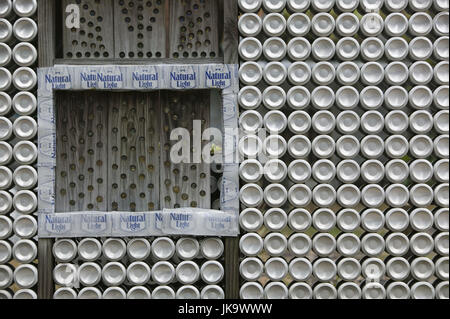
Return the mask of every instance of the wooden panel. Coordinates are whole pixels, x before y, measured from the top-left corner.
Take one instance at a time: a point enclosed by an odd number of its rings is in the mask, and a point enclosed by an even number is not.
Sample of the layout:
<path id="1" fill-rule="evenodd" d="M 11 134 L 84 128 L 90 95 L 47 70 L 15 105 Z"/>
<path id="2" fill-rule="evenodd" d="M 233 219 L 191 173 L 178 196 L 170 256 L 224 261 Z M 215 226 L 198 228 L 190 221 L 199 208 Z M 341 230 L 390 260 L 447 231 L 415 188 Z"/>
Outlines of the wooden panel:
<path id="1" fill-rule="evenodd" d="M 104 93 L 83 92 L 63 93 L 56 93 L 57 136 L 56 140 L 57 150 L 56 183 L 56 212 L 89 211 L 106 211 L 108 199 L 107 182 L 107 123 L 108 95 Z"/>
<path id="2" fill-rule="evenodd" d="M 237 51 L 239 39 L 237 24 L 238 18 L 238 7 L 237 0 L 224 0 L 224 36 L 223 41 L 224 59 L 224 63 L 229 64 L 238 64 L 238 55 Z M 239 242 L 239 238 L 225 238 L 225 249 L 224 253 L 225 259 L 225 297 L 228 299 L 239 299 L 239 282 L 240 278 L 239 271 L 240 255 Z"/>
<path id="3" fill-rule="evenodd" d="M 53 62 L 55 57 L 55 14 L 56 10 L 55 5 L 55 0 L 40 0 L 38 7 L 38 47 L 39 55 L 38 55 L 40 67 L 48 67 L 53 66 Z"/>
<path id="4" fill-rule="evenodd" d="M 210 191 L 210 165 L 205 163 L 196 164 L 186 163 L 175 164 L 171 161 L 170 154 L 171 147 L 178 141 L 170 141 L 170 135 L 173 129 L 178 128 L 186 128 L 190 133 L 192 138 L 193 124 L 193 120 L 201 120 L 202 124 L 202 130 L 209 127 L 210 101 L 210 93 L 207 91 L 185 92 L 165 91 L 162 96 L 161 124 L 162 122 L 161 151 L 161 204 L 162 208 L 194 207 L 205 208 L 210 208 L 211 204 Z M 191 138 L 190 148 L 194 148 L 194 144 Z"/>
<path id="5" fill-rule="evenodd" d="M 225 64 L 238 64 L 238 44 L 239 40 L 238 23 L 238 7 L 237 0 L 224 0 L 224 32 L 223 39 L 224 61 Z"/>
<path id="6" fill-rule="evenodd" d="M 159 93 L 133 93 L 114 93 L 112 99 L 112 106 L 109 121 L 109 158 L 108 171 L 110 192 L 109 211 L 152 211 L 159 208 L 159 122 Z"/>
<path id="7" fill-rule="evenodd" d="M 117 59 L 77 59 L 56 59 L 54 64 L 89 65 L 150 65 L 173 64 L 180 64 L 180 59 L 174 58 L 167 59 L 165 58 L 140 59 L 136 58 L 132 59 L 122 59 Z M 194 59 L 183 59 L 183 64 L 224 64 L 223 58 L 196 58 Z"/>
<path id="8" fill-rule="evenodd" d="M 63 39 L 63 50 L 64 58 L 108 58 L 114 55 L 113 13 L 113 0 L 98 0 L 94 1 L 84 0 L 79 0 L 80 16 L 80 28 L 67 28 L 65 18 L 62 19 Z M 75 3 L 73 0 L 62 0 L 63 5 L 62 10 L 64 12 L 67 5 Z M 63 17 L 67 17 L 66 12 Z"/>
<path id="9" fill-rule="evenodd" d="M 118 59 L 181 58 L 215 58 L 222 55 L 220 51 L 220 34 L 224 28 L 224 24 L 219 21 L 222 17 L 218 7 L 223 4 L 218 0 L 157 0 L 153 1 L 133 0 L 79 0 L 81 28 L 66 28 L 66 16 L 65 9 L 68 4 L 73 4 L 73 0 L 63 0 L 61 10 L 64 17 L 61 22 L 63 42 L 63 59 L 107 59 L 114 58 Z M 222 40 L 224 45 L 236 47 L 234 36 L 238 34 L 228 32 L 237 22 L 235 18 L 225 20 L 225 34 Z M 225 1 L 225 8 L 230 8 L 229 1 Z"/>
<path id="10" fill-rule="evenodd" d="M 177 58 L 215 57 L 219 55 L 218 22 L 218 0 L 170 0 L 171 19 L 170 24 L 170 57 Z"/>
<path id="11" fill-rule="evenodd" d="M 37 293 L 38 295 L 38 299 L 52 299 L 55 287 L 53 281 L 53 274 L 54 260 L 52 250 L 54 239 L 38 239 L 38 289 Z"/>
<path id="12" fill-rule="evenodd" d="M 53 66 L 55 55 L 55 22 L 55 0 L 40 0 L 38 7 L 38 59 L 39 67 L 48 67 Z M 53 239 L 38 239 L 38 289 L 37 293 L 39 299 L 52 299 L 54 291 L 53 277 L 52 277 L 54 262 L 52 251 Z"/>
<path id="13" fill-rule="evenodd" d="M 114 1 L 114 22 L 115 44 L 115 54 L 116 58 L 158 58 L 165 57 L 166 38 L 165 33 L 165 0 L 148 1 L 126 0 Z"/>

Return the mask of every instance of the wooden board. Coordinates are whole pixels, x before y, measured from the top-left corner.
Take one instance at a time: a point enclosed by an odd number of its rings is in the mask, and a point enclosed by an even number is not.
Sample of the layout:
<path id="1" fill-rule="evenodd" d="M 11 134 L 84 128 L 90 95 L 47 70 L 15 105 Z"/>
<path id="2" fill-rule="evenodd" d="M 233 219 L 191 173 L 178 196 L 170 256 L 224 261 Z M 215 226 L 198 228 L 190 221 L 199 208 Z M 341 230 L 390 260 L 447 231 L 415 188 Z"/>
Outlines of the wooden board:
<path id="1" fill-rule="evenodd" d="M 162 131 L 161 142 L 161 208 L 168 208 L 189 207 L 210 208 L 211 204 L 210 187 L 210 165 L 203 162 L 199 164 L 185 163 L 176 164 L 171 161 L 170 152 L 172 147 L 178 141 L 170 141 L 170 135 L 173 129 L 180 128 L 185 128 L 192 134 L 194 120 L 201 120 L 202 124 L 202 131 L 209 127 L 210 103 L 210 92 L 206 91 L 187 92 L 163 91 L 161 99 L 162 103 L 161 114 Z M 190 148 L 194 148 L 194 144 L 191 138 Z"/>
<path id="2" fill-rule="evenodd" d="M 40 0 L 38 7 L 38 52 L 39 50 L 38 61 L 39 67 L 48 67 L 53 66 L 55 55 L 55 26 L 54 19 L 56 10 L 54 0 Z M 37 293 L 39 299 L 49 299 L 53 298 L 54 288 L 52 273 L 53 275 L 54 260 L 52 252 L 53 239 L 46 239 L 38 238 L 38 282 Z"/>
<path id="3" fill-rule="evenodd" d="M 110 144 L 108 158 L 109 162 L 108 169 L 110 200 L 108 204 L 108 211 L 153 211 L 159 209 L 159 112 L 159 92 L 149 93 L 133 93 L 113 93 L 109 120 L 108 139 Z"/>
<path id="4" fill-rule="evenodd" d="M 55 22 L 54 24 L 56 10 L 54 0 L 40 0 L 38 7 L 38 57 L 39 67 L 48 67 L 52 66 L 55 58 Z"/>
<path id="5" fill-rule="evenodd" d="M 74 4 L 74 0 L 62 0 L 62 8 L 64 19 L 62 19 L 63 41 L 63 52 L 64 58 L 76 59 L 83 58 L 89 58 L 93 59 L 102 58 L 109 58 L 114 56 L 114 43 L 113 20 L 113 0 L 95 0 L 97 1 L 82 0 L 78 1 L 80 10 L 80 29 L 66 27 L 66 21 L 67 13 L 65 13 L 66 6 L 70 4 Z"/>
<path id="6" fill-rule="evenodd" d="M 223 41 L 222 45 L 224 53 L 224 64 L 238 64 L 239 60 L 238 51 L 239 40 L 238 23 L 238 7 L 237 0 L 223 0 L 224 12 L 224 22 Z"/>
<path id="7" fill-rule="evenodd" d="M 148 1 L 136 0 L 118 0 L 114 2 L 114 26 L 115 54 L 116 58 L 158 58 L 165 57 L 166 42 L 165 29 L 165 0 Z"/>
<path id="8" fill-rule="evenodd" d="M 63 48 L 62 58 L 71 60 L 84 59 L 123 59 L 200 58 L 215 58 L 221 56 L 220 47 L 220 40 L 225 45 L 235 47 L 237 40 L 237 32 L 231 32 L 233 23 L 237 23 L 237 17 L 226 18 L 224 26 L 220 8 L 225 7 L 229 11 L 230 5 L 225 1 L 226 5 L 220 0 L 156 0 L 152 1 L 134 0 L 79 0 L 80 16 L 80 28 L 67 28 L 66 23 L 66 16 L 65 9 L 69 4 L 73 4 L 73 0 L 63 0 L 61 8 L 63 18 L 60 23 L 62 28 Z M 221 40 L 219 33 L 224 33 Z M 232 50 L 225 50 L 233 55 Z"/>
<path id="9" fill-rule="evenodd" d="M 237 26 L 238 16 L 238 5 L 237 0 L 224 0 L 224 36 L 223 40 L 224 60 L 224 64 L 239 64 L 237 51 L 239 39 L 239 35 Z M 239 273 L 240 257 L 239 238 L 225 238 L 225 249 L 224 253 L 225 267 L 225 297 L 228 299 L 238 299 L 240 287 L 239 283 L 240 277 Z"/>
<path id="10" fill-rule="evenodd" d="M 107 134 L 108 95 L 104 93 L 82 92 L 56 92 L 56 110 L 57 126 L 56 143 L 57 151 L 56 174 L 56 212 L 91 211 L 106 211 L 108 199 L 107 178 L 108 141 Z"/>
<path id="11" fill-rule="evenodd" d="M 213 58 L 219 55 L 219 39 L 217 23 L 218 21 L 218 0 L 170 0 L 170 53 L 169 57 L 174 58 L 194 58 L 201 57 L 206 58 L 208 57 Z"/>
<path id="12" fill-rule="evenodd" d="M 151 211 L 161 208 L 190 207 L 211 208 L 210 187 L 210 164 L 193 162 L 177 164 L 172 163 L 169 152 L 176 141 L 170 141 L 170 134 L 174 128 L 184 127 L 192 134 L 194 120 L 201 120 L 201 132 L 210 125 L 210 91 L 199 91 L 194 93 L 165 91 L 160 103 L 159 92 L 149 93 L 96 93 L 78 92 L 57 94 L 57 148 L 56 211 L 62 212 L 98 210 L 103 211 Z M 190 140 L 190 148 L 198 147 Z M 207 142 L 201 142 L 202 149 Z"/>

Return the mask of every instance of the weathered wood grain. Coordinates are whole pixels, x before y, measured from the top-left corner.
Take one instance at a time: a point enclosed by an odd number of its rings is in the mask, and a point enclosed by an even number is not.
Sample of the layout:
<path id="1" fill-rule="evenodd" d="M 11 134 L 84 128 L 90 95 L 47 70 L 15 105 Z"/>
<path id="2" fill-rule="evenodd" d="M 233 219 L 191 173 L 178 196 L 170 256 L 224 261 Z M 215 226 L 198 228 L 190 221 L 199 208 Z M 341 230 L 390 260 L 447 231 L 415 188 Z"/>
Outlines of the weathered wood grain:
<path id="1" fill-rule="evenodd" d="M 211 204 L 210 183 L 210 165 L 205 163 L 193 163 L 191 154 L 189 163 L 175 163 L 171 161 L 170 153 L 172 146 L 179 141 L 170 141 L 170 135 L 173 129 L 180 128 L 184 128 L 192 134 L 194 120 L 201 120 L 202 129 L 209 128 L 210 100 L 210 96 L 208 91 L 184 92 L 164 91 L 162 95 L 161 121 L 162 125 L 161 148 L 161 197 L 161 207 L 166 208 L 189 207 L 210 208 Z M 190 148 L 194 147 L 191 139 Z"/>
<path id="2" fill-rule="evenodd" d="M 56 212 L 86 211 L 106 211 L 108 199 L 107 178 L 107 151 L 108 147 L 107 132 L 108 101 L 105 93 L 60 92 L 56 93 L 57 137 L 56 196 Z"/>
<path id="3" fill-rule="evenodd" d="M 233 5 L 234 0 L 229 1 L 209 0 L 167 0 L 147 1 L 101 0 L 95 1 L 81 0 L 79 5 L 80 9 L 81 28 L 67 28 L 65 19 L 67 15 L 65 11 L 66 6 L 74 3 L 70 0 L 63 0 L 60 9 L 63 16 L 59 23 L 62 31 L 62 58 L 70 60 L 86 59 L 95 61 L 115 59 L 129 60 L 127 59 L 146 60 L 171 58 L 180 59 L 194 58 L 211 59 L 222 56 L 221 47 L 230 55 L 229 60 L 237 59 L 236 51 L 237 45 L 237 32 L 233 32 L 237 22 L 237 7 Z M 55 51 L 56 33 L 51 23 L 47 22 L 43 28 L 52 40 L 47 39 L 42 43 Z M 54 13 L 44 15 L 47 21 L 55 22 Z M 229 45 L 233 49 L 226 49 Z"/>
<path id="4" fill-rule="evenodd" d="M 39 0 L 38 7 L 38 61 L 39 67 L 48 67 L 53 66 L 55 55 L 55 4 L 55 0 Z M 38 289 L 37 293 L 39 299 L 51 299 L 54 291 L 54 287 L 52 274 L 54 265 L 54 260 L 52 252 L 53 240 L 51 239 L 38 239 Z"/>
<path id="5" fill-rule="evenodd" d="M 65 18 L 62 19 L 63 41 L 63 54 L 64 58 L 76 59 L 81 58 L 87 58 L 94 59 L 114 57 L 113 6 L 113 0 L 104 0 L 90 1 L 84 0 L 79 4 L 80 12 L 80 28 L 67 28 L 65 24 Z M 73 4 L 73 0 L 62 0 L 62 7 L 64 13 L 66 5 Z"/>
<path id="6" fill-rule="evenodd" d="M 224 31 L 222 45 L 225 64 L 237 64 L 239 63 L 237 50 L 239 41 L 239 36 L 237 24 L 238 22 L 238 7 L 237 0 L 224 0 Z M 239 283 L 240 279 L 239 272 L 240 255 L 239 242 L 239 238 L 225 238 L 225 245 L 224 255 L 225 265 L 225 297 L 228 299 L 239 299 Z"/>
<path id="7" fill-rule="evenodd" d="M 109 120 L 108 138 L 110 142 L 108 172 L 109 179 L 108 183 L 111 196 L 109 203 L 109 211 L 151 211 L 159 208 L 159 122 L 159 93 L 134 93 L 113 93 L 111 113 Z"/>
<path id="8" fill-rule="evenodd" d="M 114 26 L 115 58 L 160 58 L 166 56 L 165 2 L 164 0 L 157 1 L 114 1 Z"/>
<path id="9" fill-rule="evenodd" d="M 55 57 L 55 0 L 40 0 L 38 7 L 38 58 L 40 67 L 46 67 L 53 66 L 53 64 Z"/>
<path id="10" fill-rule="evenodd" d="M 209 0 L 205 1 L 199 0 L 170 0 L 170 57 L 175 58 L 191 58 L 202 57 L 202 58 L 219 56 L 219 37 L 217 24 L 218 18 L 218 0 Z"/>
<path id="11" fill-rule="evenodd" d="M 224 19 L 223 40 L 222 45 L 224 53 L 224 63 L 229 64 L 238 64 L 238 56 L 239 34 L 237 24 L 238 26 L 238 7 L 237 0 L 224 0 Z"/>

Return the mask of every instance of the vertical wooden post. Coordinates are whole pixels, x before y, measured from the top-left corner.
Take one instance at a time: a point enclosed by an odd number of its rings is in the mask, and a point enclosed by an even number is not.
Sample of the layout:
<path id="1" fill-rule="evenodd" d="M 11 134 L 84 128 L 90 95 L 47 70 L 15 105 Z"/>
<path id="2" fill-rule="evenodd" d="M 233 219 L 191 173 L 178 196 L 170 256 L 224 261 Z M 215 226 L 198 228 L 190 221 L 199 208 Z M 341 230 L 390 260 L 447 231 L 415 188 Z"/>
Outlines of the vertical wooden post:
<path id="1" fill-rule="evenodd" d="M 223 39 L 224 61 L 225 64 L 239 64 L 238 55 L 239 35 L 237 26 L 238 24 L 238 7 L 237 0 L 225 0 L 223 5 L 224 15 L 224 32 Z"/>
<path id="2" fill-rule="evenodd" d="M 237 0 L 223 0 L 224 20 L 224 32 L 223 39 L 224 61 L 225 64 L 238 64 L 238 56 L 237 52 L 239 39 L 237 26 L 238 20 L 238 9 Z M 225 238 L 225 295 L 227 299 L 239 299 L 239 260 L 240 262 L 239 242 L 239 238 Z"/>
<path id="3" fill-rule="evenodd" d="M 55 57 L 55 0 L 38 0 L 38 45 L 39 67 L 49 67 L 53 66 Z M 49 239 L 38 239 L 38 299 L 52 299 L 54 288 L 52 276 L 52 272 L 54 264 L 52 249 L 53 240 Z"/>
<path id="4" fill-rule="evenodd" d="M 55 0 L 39 0 L 38 5 L 38 45 L 39 67 L 49 67 L 53 66 L 55 57 L 55 20 L 56 15 L 55 8 Z"/>

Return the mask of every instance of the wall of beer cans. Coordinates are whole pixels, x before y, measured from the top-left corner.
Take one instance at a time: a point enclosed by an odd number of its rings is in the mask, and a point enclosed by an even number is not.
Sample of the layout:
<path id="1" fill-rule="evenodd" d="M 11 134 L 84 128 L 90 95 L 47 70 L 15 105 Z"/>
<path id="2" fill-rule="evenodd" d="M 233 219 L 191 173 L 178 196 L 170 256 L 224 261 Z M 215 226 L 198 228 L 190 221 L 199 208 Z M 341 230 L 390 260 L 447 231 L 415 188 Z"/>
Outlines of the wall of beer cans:
<path id="1" fill-rule="evenodd" d="M 449 75 L 449 2 L 439 0 L 239 0 L 240 62 L 240 127 L 243 133 L 239 143 L 239 150 L 244 160 L 240 167 L 241 188 L 240 193 L 241 208 L 240 223 L 244 233 L 240 240 L 241 298 L 390 299 L 444 299 L 449 297 Z"/>
<path id="2" fill-rule="evenodd" d="M 53 273 L 55 284 L 59 287 L 54 294 L 55 299 L 196 299 L 222 299 L 226 296 L 221 286 L 224 275 L 224 269 L 220 261 L 223 253 L 223 243 L 221 239 L 215 238 L 177 238 L 160 237 L 156 238 L 115 238 L 103 239 L 87 238 L 76 241 L 69 239 L 63 239 L 56 241 L 53 247 L 53 252 L 57 262 Z M 79 273 L 78 281 L 74 283 L 72 278 L 66 277 L 67 273 Z"/>
<path id="3" fill-rule="evenodd" d="M 239 142 L 241 187 L 240 298 L 353 299 L 449 299 L 449 1 L 439 0 L 238 0 L 240 43 L 239 47 L 241 88 L 239 96 L 241 138 Z M 0 298 L 37 298 L 37 205 L 36 136 L 37 0 L 0 0 Z M 223 240 L 218 238 L 161 238 L 104 238 L 60 239 L 53 244 L 55 298 L 113 299 L 174 298 L 224 298 Z M 211 193 L 218 192 L 214 178 L 219 179 L 221 172 L 212 170 Z M 78 274 L 75 282 L 70 274 Z"/>
<path id="4" fill-rule="evenodd" d="M 36 163 L 37 155 L 36 95 L 37 39 L 37 4 L 36 0 L 0 1 L 0 299 L 8 298 L 25 299 L 38 297 L 36 287 L 38 279 L 37 262 L 37 243 L 36 239 L 37 221 L 34 213 L 37 207 L 37 199 L 36 195 L 37 179 Z"/>

